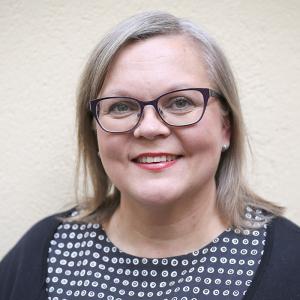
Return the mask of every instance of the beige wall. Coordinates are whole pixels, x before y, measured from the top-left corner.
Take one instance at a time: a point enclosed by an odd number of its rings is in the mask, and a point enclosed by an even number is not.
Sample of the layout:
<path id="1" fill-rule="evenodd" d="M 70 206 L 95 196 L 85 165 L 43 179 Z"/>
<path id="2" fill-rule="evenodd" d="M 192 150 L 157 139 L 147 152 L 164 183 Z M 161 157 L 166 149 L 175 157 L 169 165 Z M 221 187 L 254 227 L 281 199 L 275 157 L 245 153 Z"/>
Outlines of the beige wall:
<path id="1" fill-rule="evenodd" d="M 137 12 L 149 9 L 167 10 L 179 16 L 187 17 L 202 25 L 217 39 L 231 61 L 239 83 L 242 104 L 254 153 L 254 160 L 249 162 L 249 179 L 254 188 L 264 196 L 287 207 L 287 215 L 300 225 L 300 195 L 299 188 L 300 150 L 300 99 L 299 95 L 300 69 L 300 0 L 233 0 L 213 1 L 209 0 L 179 1 L 108 1 L 94 0 L 86 1 L 74 0 L 58 1 L 42 0 L 12 1 L 0 0 L 0 139 L 1 143 L 0 162 L 0 257 L 13 245 L 28 228 L 40 218 L 60 210 L 73 200 L 73 176 L 75 155 L 74 98 L 78 78 L 89 52 L 105 32 L 118 21 Z"/>

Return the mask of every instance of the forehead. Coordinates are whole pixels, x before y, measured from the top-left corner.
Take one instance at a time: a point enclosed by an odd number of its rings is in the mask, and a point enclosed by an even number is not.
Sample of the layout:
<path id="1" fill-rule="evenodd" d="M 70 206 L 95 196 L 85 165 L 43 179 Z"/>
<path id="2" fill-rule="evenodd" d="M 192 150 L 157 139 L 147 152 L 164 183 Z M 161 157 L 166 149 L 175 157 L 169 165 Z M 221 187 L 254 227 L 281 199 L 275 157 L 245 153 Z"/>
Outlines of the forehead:
<path id="1" fill-rule="evenodd" d="M 122 89 L 125 85 L 127 89 L 140 87 L 144 91 L 147 89 L 159 88 L 161 92 L 168 91 L 174 87 L 186 88 L 189 87 L 208 87 L 208 80 L 202 52 L 199 43 L 194 40 L 190 37 L 183 35 L 161 35 L 130 43 L 119 50 L 110 65 L 103 84 L 102 91 L 110 91 L 113 86 L 116 89 Z"/>
<path id="2" fill-rule="evenodd" d="M 203 57 L 199 42 L 192 38 L 188 36 L 180 34 L 175 35 L 160 35 L 137 41 L 131 42 L 120 49 L 115 56 L 110 64 L 109 69 L 113 69 L 116 64 L 129 63 L 135 64 L 136 63 L 150 63 L 164 61 L 168 57 L 170 61 L 175 58 L 178 60 L 186 58 L 191 57 L 198 60 L 202 63 L 203 61 Z"/>

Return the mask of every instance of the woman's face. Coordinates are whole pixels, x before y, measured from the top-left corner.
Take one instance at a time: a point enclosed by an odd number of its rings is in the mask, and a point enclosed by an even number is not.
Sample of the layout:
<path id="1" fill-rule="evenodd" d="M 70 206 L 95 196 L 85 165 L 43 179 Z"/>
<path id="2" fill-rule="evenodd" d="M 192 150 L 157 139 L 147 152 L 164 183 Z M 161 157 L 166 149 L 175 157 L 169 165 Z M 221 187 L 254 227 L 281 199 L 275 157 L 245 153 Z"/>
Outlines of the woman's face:
<path id="1" fill-rule="evenodd" d="M 100 156 L 105 169 L 111 180 L 121 192 L 121 201 L 133 201 L 147 205 L 157 205 L 170 204 L 177 201 L 185 201 L 202 199 L 214 192 L 215 186 L 214 176 L 217 169 L 221 153 L 222 145 L 229 144 L 230 134 L 228 122 L 222 118 L 220 105 L 217 99 L 210 98 L 205 114 L 200 122 L 192 126 L 179 128 L 166 126 L 159 117 L 153 107 L 146 105 L 141 122 L 133 132 L 117 134 L 105 132 L 97 125 L 97 134 Z M 114 96 L 128 96 L 145 101 L 151 100 L 162 94 L 176 89 L 194 87 L 212 88 L 211 84 L 201 57 L 201 52 L 198 45 L 191 39 L 180 35 L 172 36 L 159 36 L 136 42 L 127 46 L 119 52 L 110 67 L 100 94 L 101 97 Z M 166 156 L 173 160 L 170 162 L 141 163 L 151 157 L 158 161 Z"/>

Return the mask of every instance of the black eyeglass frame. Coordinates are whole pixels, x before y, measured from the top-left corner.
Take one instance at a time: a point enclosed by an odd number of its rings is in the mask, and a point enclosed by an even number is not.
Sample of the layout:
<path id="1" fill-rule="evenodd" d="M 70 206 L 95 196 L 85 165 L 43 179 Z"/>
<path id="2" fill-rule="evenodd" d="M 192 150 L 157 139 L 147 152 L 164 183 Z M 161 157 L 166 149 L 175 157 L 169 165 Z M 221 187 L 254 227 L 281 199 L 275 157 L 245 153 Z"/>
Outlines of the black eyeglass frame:
<path id="1" fill-rule="evenodd" d="M 149 105 L 153 106 L 160 118 L 166 125 L 173 127 L 184 127 L 193 125 L 197 123 L 201 120 L 205 113 L 209 98 L 213 97 L 217 98 L 222 101 L 226 101 L 222 95 L 215 91 L 209 88 L 187 88 L 183 89 L 179 89 L 165 93 L 154 99 L 149 101 L 141 101 L 141 100 L 126 96 L 120 96 L 106 97 L 94 99 L 89 101 L 89 109 L 93 116 L 96 120 L 100 127 L 105 131 L 111 133 L 127 133 L 133 131 L 139 124 L 143 115 L 144 108 Z M 173 125 L 164 120 L 158 107 L 158 101 L 163 97 L 169 94 L 177 92 L 185 91 L 190 90 L 199 91 L 202 95 L 204 100 L 204 104 L 203 111 L 199 119 L 194 122 L 188 124 L 180 125 Z M 109 99 L 117 99 L 119 98 L 135 100 L 139 105 L 141 110 L 139 118 L 136 124 L 131 129 L 124 131 L 111 131 L 104 128 L 100 123 L 98 119 L 97 112 L 97 106 L 99 102 Z"/>

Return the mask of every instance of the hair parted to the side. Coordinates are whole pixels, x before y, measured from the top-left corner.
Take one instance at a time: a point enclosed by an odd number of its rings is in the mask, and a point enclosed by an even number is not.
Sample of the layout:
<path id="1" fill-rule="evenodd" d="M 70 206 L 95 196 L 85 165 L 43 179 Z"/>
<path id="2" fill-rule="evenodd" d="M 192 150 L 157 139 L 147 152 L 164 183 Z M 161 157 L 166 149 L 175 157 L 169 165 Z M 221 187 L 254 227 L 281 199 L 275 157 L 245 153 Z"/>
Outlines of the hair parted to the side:
<path id="1" fill-rule="evenodd" d="M 86 222 L 90 221 L 100 223 L 111 216 L 120 203 L 120 193 L 112 184 L 106 174 L 98 154 L 97 140 L 92 116 L 88 109 L 88 101 L 97 98 L 105 78 L 108 67 L 119 50 L 129 44 L 159 35 L 185 35 L 197 42 L 213 86 L 220 94 L 224 96 L 227 102 L 224 108 L 224 112 L 230 120 L 231 134 L 230 148 L 222 154 L 216 175 L 217 195 L 217 204 L 223 217 L 229 220 L 234 228 L 250 228 L 254 226 L 245 217 L 246 206 L 267 211 L 268 212 L 263 219 L 258 222 L 261 226 L 273 216 L 282 214 L 282 208 L 258 196 L 248 187 L 244 178 L 245 145 L 246 135 L 236 84 L 230 67 L 222 51 L 211 37 L 201 29 L 190 21 L 178 18 L 168 13 L 154 11 L 138 14 L 122 22 L 118 25 L 100 41 L 91 54 L 82 75 L 78 91 L 77 104 L 78 155 L 76 181 L 76 185 L 79 204 L 78 208 L 79 214 L 75 217 L 77 221 Z M 78 190 L 82 191 L 80 197 Z"/>

